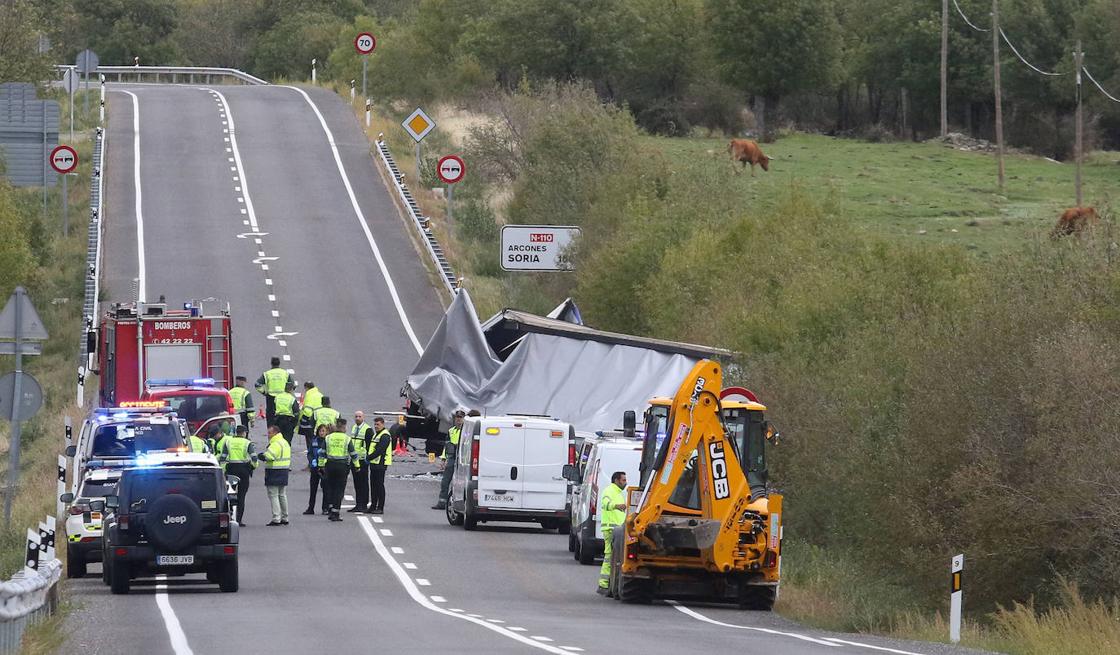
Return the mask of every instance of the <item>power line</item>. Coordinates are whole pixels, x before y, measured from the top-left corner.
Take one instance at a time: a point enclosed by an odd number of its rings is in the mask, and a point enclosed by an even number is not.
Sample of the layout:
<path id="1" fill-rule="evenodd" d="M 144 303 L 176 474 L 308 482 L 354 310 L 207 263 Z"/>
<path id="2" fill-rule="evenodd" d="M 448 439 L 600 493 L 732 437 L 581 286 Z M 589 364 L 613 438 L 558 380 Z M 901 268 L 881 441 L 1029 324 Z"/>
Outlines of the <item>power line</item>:
<path id="1" fill-rule="evenodd" d="M 972 23 L 962 10 L 957 0 L 953 0 L 953 3 L 957 10 L 960 15 L 969 26 L 973 29 L 980 32 L 989 32 L 990 29 L 981 28 Z"/>
<path id="2" fill-rule="evenodd" d="M 1082 70 L 1088 78 L 1098 89 L 1103 94 L 1109 99 L 1114 102 L 1120 103 L 1120 99 L 1113 96 L 1104 89 L 1091 74 L 1086 67 L 1082 66 Z"/>
<path id="3" fill-rule="evenodd" d="M 1050 72 L 1044 71 L 1032 64 L 1023 57 L 1015 47 L 1001 28 L 999 30 L 1000 34 L 1004 41 L 1010 48 L 1020 61 L 1033 70 L 1038 73 L 1047 76 L 1062 76 L 1066 73 L 1056 72 Z"/>

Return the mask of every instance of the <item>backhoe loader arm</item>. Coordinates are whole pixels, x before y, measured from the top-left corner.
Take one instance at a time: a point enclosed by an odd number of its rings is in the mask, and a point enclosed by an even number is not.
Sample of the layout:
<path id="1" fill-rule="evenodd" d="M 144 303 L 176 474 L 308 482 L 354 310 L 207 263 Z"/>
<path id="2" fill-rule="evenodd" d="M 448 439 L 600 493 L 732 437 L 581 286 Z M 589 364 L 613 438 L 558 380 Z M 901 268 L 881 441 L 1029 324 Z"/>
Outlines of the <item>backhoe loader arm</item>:
<path id="1" fill-rule="evenodd" d="M 735 447 L 728 439 L 721 421 L 719 396 L 722 385 L 722 373 L 720 364 L 704 359 L 694 367 L 676 393 L 669 414 L 664 456 L 659 456 L 636 510 L 629 518 L 628 534 L 647 538 L 659 549 L 672 547 L 697 548 L 712 556 L 712 549 L 724 537 L 735 541 L 737 534 L 732 530 L 750 500 L 749 484 L 738 461 Z M 672 503 L 670 499 L 684 475 L 695 450 L 696 454 L 695 469 L 687 472 L 698 479 L 699 511 Z M 684 517 L 687 521 L 669 520 L 673 515 Z"/>

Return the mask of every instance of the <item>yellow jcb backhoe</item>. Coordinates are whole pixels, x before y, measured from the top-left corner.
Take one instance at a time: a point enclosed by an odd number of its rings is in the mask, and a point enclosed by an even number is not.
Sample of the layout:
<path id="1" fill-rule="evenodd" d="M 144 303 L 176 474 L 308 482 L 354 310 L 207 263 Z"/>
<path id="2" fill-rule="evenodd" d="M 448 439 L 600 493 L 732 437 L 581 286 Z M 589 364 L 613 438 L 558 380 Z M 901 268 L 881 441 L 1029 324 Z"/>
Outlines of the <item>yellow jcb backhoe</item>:
<path id="1" fill-rule="evenodd" d="M 625 602 L 650 602 L 654 597 L 685 598 L 734 603 L 745 609 L 770 610 L 777 596 L 780 565 L 782 496 L 767 491 L 765 449 L 767 440 L 776 440 L 776 434 L 764 418 L 765 407 L 757 402 L 721 401 L 722 373 L 720 364 L 705 359 L 695 366 L 672 399 L 654 399 L 644 416 L 645 430 L 639 487 L 628 489 L 629 509 L 624 525 L 614 533 L 609 595 Z"/>

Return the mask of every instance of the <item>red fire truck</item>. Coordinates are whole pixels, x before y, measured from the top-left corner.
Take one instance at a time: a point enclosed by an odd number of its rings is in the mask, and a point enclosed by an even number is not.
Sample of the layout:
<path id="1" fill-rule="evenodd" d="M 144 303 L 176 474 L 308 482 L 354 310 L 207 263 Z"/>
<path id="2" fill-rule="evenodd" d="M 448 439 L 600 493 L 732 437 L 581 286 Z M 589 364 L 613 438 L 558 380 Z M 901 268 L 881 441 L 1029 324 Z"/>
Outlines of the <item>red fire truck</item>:
<path id="1" fill-rule="evenodd" d="M 165 303 L 114 303 L 103 317 L 96 331 L 96 351 L 99 379 L 99 406 L 108 407 L 143 398 L 148 380 L 211 378 L 214 385 L 228 389 L 233 386 L 231 321 L 228 304 L 219 309 L 214 301 L 185 303 L 183 310 L 168 310 Z"/>

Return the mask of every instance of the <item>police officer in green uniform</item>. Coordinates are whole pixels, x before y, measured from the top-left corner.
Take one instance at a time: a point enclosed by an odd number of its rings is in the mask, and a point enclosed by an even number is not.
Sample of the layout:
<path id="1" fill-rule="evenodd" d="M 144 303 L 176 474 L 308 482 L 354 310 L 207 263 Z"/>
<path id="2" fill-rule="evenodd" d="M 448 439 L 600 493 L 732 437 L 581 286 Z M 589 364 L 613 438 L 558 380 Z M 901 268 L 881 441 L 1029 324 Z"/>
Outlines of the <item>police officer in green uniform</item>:
<path id="1" fill-rule="evenodd" d="M 252 395 L 247 387 L 247 379 L 243 376 L 235 376 L 235 386 L 228 391 L 233 403 L 234 413 L 239 414 L 241 425 L 246 427 L 250 427 L 252 418 L 252 412 L 254 408 L 253 403 Z"/>
<path id="2" fill-rule="evenodd" d="M 627 484 L 626 473 L 622 471 L 615 471 L 611 477 L 611 482 L 602 492 L 598 507 L 601 519 L 602 536 L 604 540 L 604 557 L 600 572 L 598 587 L 598 593 L 606 596 L 609 592 L 609 582 L 611 570 L 612 543 L 614 530 L 619 528 L 625 521 L 627 507 L 625 489 Z"/>
<path id="3" fill-rule="evenodd" d="M 188 445 L 190 452 L 197 453 L 207 453 L 211 452 L 206 440 L 193 434 L 188 437 Z"/>
<path id="4" fill-rule="evenodd" d="M 316 429 L 313 417 L 315 411 L 321 407 L 323 395 L 314 382 L 305 380 L 299 419 L 299 433 L 305 437 L 305 444 L 308 449 L 310 462 L 310 452 L 312 448 L 312 441 L 316 435 Z"/>
<path id="5" fill-rule="evenodd" d="M 355 491 L 355 506 L 347 511 L 351 513 L 366 512 L 369 505 L 369 494 L 370 490 L 369 469 L 366 462 L 374 432 L 373 427 L 365 422 L 364 411 L 356 410 L 354 416 L 355 422 L 349 432 L 356 452 L 362 465 L 358 468 L 354 468 L 351 472 Z"/>
<path id="6" fill-rule="evenodd" d="M 285 385 L 285 390 L 274 398 L 275 415 L 273 422 L 279 429 L 281 433 L 288 442 L 290 446 L 294 437 L 294 431 L 296 426 L 297 416 L 300 410 L 298 401 L 292 393 L 294 386 L 294 382 L 288 381 Z"/>
<path id="7" fill-rule="evenodd" d="M 287 371 L 280 367 L 280 357 L 271 357 L 271 368 L 263 373 L 258 379 L 255 386 L 258 392 L 264 394 L 266 403 L 266 418 L 267 424 L 273 424 L 275 412 L 275 397 L 284 391 L 286 385 L 289 381 L 289 375 Z"/>
<path id="8" fill-rule="evenodd" d="M 234 436 L 224 439 L 221 443 L 218 455 L 219 461 L 225 469 L 227 475 L 236 475 L 240 480 L 237 486 L 237 505 L 236 518 L 237 522 L 243 525 L 242 520 L 245 508 L 245 500 L 251 477 L 258 464 L 254 444 L 247 436 L 247 428 L 243 426 L 237 426 Z"/>
<path id="9" fill-rule="evenodd" d="M 268 427 L 269 443 L 265 451 L 259 455 L 259 459 L 265 462 L 265 484 L 271 507 L 272 517 L 267 526 L 280 526 L 289 525 L 288 505 L 286 491 L 288 485 L 291 456 L 291 446 L 280 432 L 276 425 Z"/>
<path id="10" fill-rule="evenodd" d="M 329 396 L 321 396 L 321 406 L 313 412 L 313 425 L 316 432 L 320 426 L 325 425 L 330 429 L 333 430 L 336 423 L 340 416 L 339 412 L 331 407 L 331 400 Z"/>
<path id="11" fill-rule="evenodd" d="M 349 469 L 361 467 L 353 442 L 346 431 L 347 419 L 337 418 L 335 425 L 335 430 L 325 437 L 319 460 L 320 468 L 324 471 L 327 484 L 326 489 L 328 496 L 329 521 L 342 521 L 340 512 Z"/>
<path id="12" fill-rule="evenodd" d="M 392 464 L 392 435 L 385 426 L 383 417 L 376 417 L 374 421 L 374 435 L 368 447 L 368 461 L 370 488 L 370 504 L 368 514 L 383 514 L 386 497 L 385 480 L 388 467 Z"/>
<path id="13" fill-rule="evenodd" d="M 446 508 L 452 478 L 454 473 L 458 446 L 465 417 L 465 412 L 461 409 L 455 411 L 453 417 L 453 425 L 448 431 L 448 439 L 445 445 L 444 455 L 446 459 L 437 502 L 431 509 L 441 510 Z"/>

